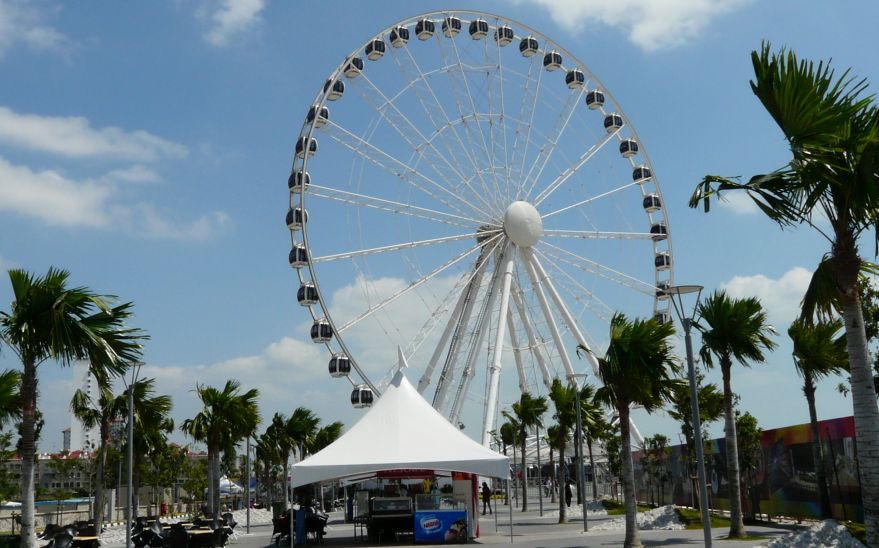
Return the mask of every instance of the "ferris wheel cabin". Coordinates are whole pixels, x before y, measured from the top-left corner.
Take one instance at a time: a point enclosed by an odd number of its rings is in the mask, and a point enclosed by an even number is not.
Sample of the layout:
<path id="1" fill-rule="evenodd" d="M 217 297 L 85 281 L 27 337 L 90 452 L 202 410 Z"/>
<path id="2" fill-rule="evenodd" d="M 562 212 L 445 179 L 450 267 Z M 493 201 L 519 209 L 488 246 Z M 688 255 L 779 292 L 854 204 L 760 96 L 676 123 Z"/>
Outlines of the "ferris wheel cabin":
<path id="1" fill-rule="evenodd" d="M 581 88 L 585 83 L 585 75 L 580 70 L 574 69 L 567 72 L 565 79 L 568 88 L 572 89 Z"/>
<path id="2" fill-rule="evenodd" d="M 297 292 L 297 301 L 302 306 L 310 306 L 319 302 L 318 293 L 314 284 L 309 282 L 303 282 Z"/>
<path id="3" fill-rule="evenodd" d="M 351 365 L 349 357 L 343 353 L 334 353 L 331 358 L 328 365 L 328 370 L 331 377 L 336 378 L 344 377 L 349 375 L 351 371 Z"/>
<path id="4" fill-rule="evenodd" d="M 363 408 L 370 407 L 373 403 L 374 395 L 371 389 L 365 385 L 357 385 L 351 393 L 351 402 L 354 408 Z"/>
<path id="5" fill-rule="evenodd" d="M 378 60 L 384 55 L 386 48 L 384 41 L 379 38 L 374 39 L 365 46 L 364 53 L 367 58 L 372 61 Z"/>
<path id="6" fill-rule="evenodd" d="M 537 40 L 530 36 L 521 40 L 519 47 L 520 53 L 525 57 L 531 57 L 537 53 L 539 48 L 539 44 Z"/>
<path id="7" fill-rule="evenodd" d="M 306 211 L 299 207 L 295 207 L 288 210 L 286 217 L 286 223 L 289 229 L 294 230 L 299 230 L 307 220 L 308 215 Z"/>
<path id="8" fill-rule="evenodd" d="M 652 225 L 650 230 L 651 238 L 655 241 L 659 241 L 667 239 L 668 235 L 668 229 L 666 224 L 663 220 Z"/>
<path id="9" fill-rule="evenodd" d="M 292 192 L 297 192 L 305 188 L 307 188 L 310 183 L 310 176 L 307 172 L 297 171 L 292 173 L 288 179 L 288 189 Z"/>
<path id="10" fill-rule="evenodd" d="M 289 254 L 289 263 L 293 268 L 300 269 L 308 264 L 308 258 L 307 251 L 304 244 L 295 243 Z"/>
<path id="11" fill-rule="evenodd" d="M 663 251 L 656 254 L 654 261 L 654 265 L 657 270 L 668 270 L 671 266 L 671 258 L 668 252 Z"/>
<path id="12" fill-rule="evenodd" d="M 550 52 L 545 54 L 543 61 L 544 68 L 549 71 L 554 71 L 560 68 L 562 61 L 562 56 L 554 50 Z"/>
<path id="13" fill-rule="evenodd" d="M 469 26 L 469 33 L 472 39 L 477 40 L 483 39 L 488 34 L 489 28 L 488 24 L 485 20 L 481 19 L 472 20 Z"/>
<path id="14" fill-rule="evenodd" d="M 316 128 L 323 127 L 327 122 L 329 118 L 329 109 L 325 106 L 320 107 L 318 116 L 318 109 L 316 105 L 310 108 L 306 118 L 308 124 L 313 122 Z"/>
<path id="15" fill-rule="evenodd" d="M 319 344 L 328 342 L 332 339 L 333 333 L 332 328 L 326 318 L 320 318 L 322 319 L 315 320 L 310 331 L 310 335 L 313 342 Z"/>
<path id="16" fill-rule="evenodd" d="M 507 45 L 511 43 L 514 38 L 514 31 L 508 26 L 503 25 L 497 28 L 495 32 L 495 39 L 498 44 L 502 47 Z"/>
<path id="17" fill-rule="evenodd" d="M 459 18 L 453 16 L 447 18 L 443 21 L 442 28 L 443 35 L 449 38 L 455 37 L 461 30 L 462 26 L 461 21 Z"/>
<path id="18" fill-rule="evenodd" d="M 652 171 L 647 167 L 642 165 L 637 167 L 633 170 L 632 177 L 633 181 L 637 183 L 641 183 L 651 178 L 652 178 Z"/>
<path id="19" fill-rule="evenodd" d="M 613 113 L 615 114 L 610 114 L 605 117 L 603 125 L 608 133 L 611 133 L 621 128 L 624 124 L 622 117 L 620 115 Z"/>
<path id="20" fill-rule="evenodd" d="M 296 156 L 301 159 L 305 157 L 306 155 L 310 157 L 316 152 L 318 147 L 317 140 L 313 138 L 309 139 L 303 136 L 299 138 L 296 144 L 295 151 Z"/>
<path id="21" fill-rule="evenodd" d="M 344 75 L 348 78 L 351 79 L 358 77 L 361 73 L 364 67 L 362 58 L 357 57 L 352 57 L 348 62 L 343 70 Z"/>
<path id="22" fill-rule="evenodd" d="M 657 211 L 661 209 L 661 200 L 658 194 L 649 194 L 644 196 L 643 201 L 643 207 L 647 212 L 652 213 Z"/>
<path id="23" fill-rule="evenodd" d="M 405 46 L 409 39 L 410 34 L 408 28 L 402 26 L 398 26 L 391 30 L 389 34 L 389 40 L 392 46 L 396 48 L 400 48 Z"/>
<path id="24" fill-rule="evenodd" d="M 426 41 L 432 37 L 435 31 L 435 26 L 434 22 L 428 19 L 421 19 L 416 25 L 415 29 L 415 33 L 418 39 L 422 41 Z"/>
<path id="25" fill-rule="evenodd" d="M 344 93 L 345 89 L 345 85 L 343 81 L 337 79 L 334 83 L 331 79 L 328 79 L 324 86 L 324 92 L 326 95 L 326 99 L 332 101 L 338 100 Z"/>

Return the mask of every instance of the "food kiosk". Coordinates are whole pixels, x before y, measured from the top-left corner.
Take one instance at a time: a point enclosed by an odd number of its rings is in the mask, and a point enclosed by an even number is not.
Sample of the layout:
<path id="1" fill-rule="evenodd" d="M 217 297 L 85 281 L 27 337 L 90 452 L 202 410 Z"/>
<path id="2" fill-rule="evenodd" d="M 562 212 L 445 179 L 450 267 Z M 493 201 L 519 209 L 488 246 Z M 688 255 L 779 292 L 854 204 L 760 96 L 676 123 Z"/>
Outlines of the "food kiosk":
<path id="1" fill-rule="evenodd" d="M 414 528 L 414 541 L 419 542 L 425 542 L 434 544 L 467 542 L 469 534 L 467 507 L 465 497 L 451 494 L 418 494 L 415 499 Z"/>

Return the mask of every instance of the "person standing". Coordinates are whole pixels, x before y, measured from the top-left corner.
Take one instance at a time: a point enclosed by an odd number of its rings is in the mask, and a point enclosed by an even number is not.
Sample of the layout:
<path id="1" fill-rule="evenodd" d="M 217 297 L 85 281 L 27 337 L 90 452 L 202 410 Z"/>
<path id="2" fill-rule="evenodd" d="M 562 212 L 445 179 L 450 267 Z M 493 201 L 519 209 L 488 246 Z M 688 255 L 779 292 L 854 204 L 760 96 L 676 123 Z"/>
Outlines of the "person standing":
<path id="1" fill-rule="evenodd" d="M 491 490 L 487 483 L 488 482 L 482 482 L 482 500 L 483 504 L 482 515 L 486 515 L 486 507 L 490 515 L 492 511 L 490 503 L 491 497 Z"/>
<path id="2" fill-rule="evenodd" d="M 572 499 L 572 495 L 571 480 L 566 480 L 565 484 L 564 493 L 566 506 L 570 509 Z"/>

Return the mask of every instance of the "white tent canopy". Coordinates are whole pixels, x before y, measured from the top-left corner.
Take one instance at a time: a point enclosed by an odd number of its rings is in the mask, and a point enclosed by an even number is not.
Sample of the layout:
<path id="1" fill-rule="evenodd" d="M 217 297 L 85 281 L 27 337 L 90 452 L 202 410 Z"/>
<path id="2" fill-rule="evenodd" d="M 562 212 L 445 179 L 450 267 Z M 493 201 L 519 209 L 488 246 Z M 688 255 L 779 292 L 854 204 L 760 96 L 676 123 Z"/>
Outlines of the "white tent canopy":
<path id="1" fill-rule="evenodd" d="M 489 477 L 507 478 L 509 474 L 509 457 L 484 447 L 464 434 L 431 406 L 417 391 L 406 378 L 401 367 L 374 406 L 349 430 L 333 443 L 321 451 L 292 466 L 292 487 L 321 481 L 386 470 L 403 469 L 422 469 L 467 472 Z"/>

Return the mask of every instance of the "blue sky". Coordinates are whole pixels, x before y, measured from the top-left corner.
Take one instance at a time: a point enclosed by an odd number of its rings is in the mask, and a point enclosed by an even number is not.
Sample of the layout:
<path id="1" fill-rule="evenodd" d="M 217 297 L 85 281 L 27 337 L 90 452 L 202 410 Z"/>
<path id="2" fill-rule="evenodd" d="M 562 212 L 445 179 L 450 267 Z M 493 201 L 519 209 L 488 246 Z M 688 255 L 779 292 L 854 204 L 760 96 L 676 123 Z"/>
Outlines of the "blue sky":
<path id="1" fill-rule="evenodd" d="M 396 21 L 448 6 L 435 2 L 285 2 L 257 0 L 214 2 L 103 3 L 74 9 L 63 3 L 0 1 L 0 267 L 44 272 L 51 264 L 71 270 L 73 281 L 136 303 L 136 325 L 149 331 L 144 373 L 157 378 L 159 390 L 174 396 L 177 422 L 196 413 L 195 382 L 220 385 L 229 377 L 261 390 L 263 417 L 304 404 L 328 421 L 354 422 L 359 415 L 348 403 L 349 384 L 326 375 L 327 351 L 308 340 L 309 315 L 296 302 L 297 278 L 285 261 L 291 239 L 283 221 L 288 206 L 287 177 L 304 115 L 324 81 L 347 54 Z M 735 371 L 732 386 L 765 429 L 807 421 L 807 412 L 784 333 L 825 243 L 809 230 L 780 231 L 744 201 L 735 200 L 706 215 L 685 207 L 690 192 L 704 174 L 749 175 L 783 165 L 787 151 L 780 133 L 749 91 L 750 53 L 764 39 L 793 48 L 801 57 L 828 59 L 874 81 L 879 69 L 873 25 L 879 8 L 868 2 L 593 0 L 522 0 L 515 2 L 459 2 L 454 7 L 495 13 L 529 25 L 575 55 L 611 92 L 638 133 L 660 181 L 673 237 L 676 280 L 762 299 L 778 332 L 780 346 L 765 365 Z M 41 403 L 46 419 L 42 449 L 56 449 L 69 419 L 70 372 L 48 362 L 40 367 Z M 352 242 L 394 243 L 380 234 L 392 229 L 376 224 L 373 232 L 353 235 L 348 213 L 315 204 L 310 238 L 337 252 L 352 249 Z M 378 372 L 391 366 L 395 348 L 366 330 L 356 341 L 359 360 Z M 828 418 L 851 414 L 851 401 L 835 393 L 835 378 L 818 387 L 818 416 Z M 354 288 L 353 271 L 339 269 L 320 279 L 334 293 L 333 310 L 344 315 L 346 289 Z M 642 432 L 677 436 L 678 426 L 662 415 L 637 418 Z M 351 156 L 328 154 L 315 163 L 340 178 L 350 173 Z M 408 276 L 399 264 L 376 262 L 391 292 Z M 17 367 L 13 353 L 3 351 L 0 367 Z M 10 288 L 0 282 L 0 303 L 10 303 Z M 332 111 L 346 113 L 343 100 Z"/>

